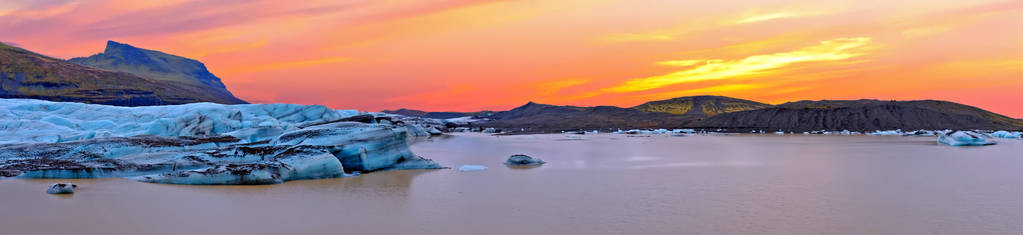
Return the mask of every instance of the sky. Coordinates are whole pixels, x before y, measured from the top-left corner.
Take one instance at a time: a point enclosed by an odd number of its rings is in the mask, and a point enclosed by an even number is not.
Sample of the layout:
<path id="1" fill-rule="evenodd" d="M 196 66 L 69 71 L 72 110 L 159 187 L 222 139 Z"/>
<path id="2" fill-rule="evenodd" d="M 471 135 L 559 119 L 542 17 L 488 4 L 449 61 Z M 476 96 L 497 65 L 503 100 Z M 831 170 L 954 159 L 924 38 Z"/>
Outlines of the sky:
<path id="1" fill-rule="evenodd" d="M 334 108 L 374 111 L 401 108 L 441 111 L 505 110 L 531 102 L 584 106 L 607 105 L 630 107 L 647 101 L 694 95 L 721 95 L 775 104 L 799 100 L 844 99 L 947 100 L 972 105 L 1020 119 L 1023 113 L 1023 1 L 906 0 L 902 1 L 771 0 L 665 1 L 627 0 L 498 0 L 390 0 L 324 1 L 230 0 L 214 1 L 180 0 L 143 1 L 131 0 L 5 0 L 0 3 L 0 40 L 46 55 L 64 59 L 101 53 L 107 39 L 203 61 L 238 97 L 256 103 L 322 104 Z"/>

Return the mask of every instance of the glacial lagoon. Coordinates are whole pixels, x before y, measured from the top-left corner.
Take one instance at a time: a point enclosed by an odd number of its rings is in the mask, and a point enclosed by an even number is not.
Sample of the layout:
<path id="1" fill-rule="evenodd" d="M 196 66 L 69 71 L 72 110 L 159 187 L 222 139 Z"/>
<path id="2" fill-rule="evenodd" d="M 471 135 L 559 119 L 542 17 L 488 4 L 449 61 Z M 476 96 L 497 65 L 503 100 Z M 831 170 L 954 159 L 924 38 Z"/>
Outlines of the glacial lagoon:
<path id="1" fill-rule="evenodd" d="M 978 147 L 954 147 L 938 145 L 935 137 L 780 135 L 693 135 L 689 136 L 604 134 L 590 135 L 537 135 L 495 136 L 460 132 L 449 136 L 435 137 L 412 145 L 413 152 L 452 169 L 373 172 L 356 177 L 292 181 L 282 184 L 254 186 L 196 186 L 141 183 L 127 179 L 23 180 L 0 180 L 0 228 L 4 234 L 399 234 L 878 234 L 1017 234 L 1023 230 L 1023 201 L 1023 140 L 999 139 L 997 145 Z M 536 168 L 511 168 L 502 164 L 511 154 L 526 154 L 548 162 Z M 71 182 L 80 186 L 73 195 L 47 195 L 45 189 L 55 182 Z M 486 165 L 486 170 L 461 172 L 456 169 L 463 165 Z"/>

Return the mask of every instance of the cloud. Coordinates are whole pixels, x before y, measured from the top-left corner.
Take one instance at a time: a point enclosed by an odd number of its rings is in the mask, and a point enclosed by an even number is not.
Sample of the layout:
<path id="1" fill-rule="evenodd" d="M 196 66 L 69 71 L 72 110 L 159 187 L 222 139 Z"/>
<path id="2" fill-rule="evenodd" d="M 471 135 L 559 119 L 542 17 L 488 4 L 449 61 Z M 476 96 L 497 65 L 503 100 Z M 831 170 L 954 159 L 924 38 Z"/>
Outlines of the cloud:
<path id="1" fill-rule="evenodd" d="M 657 99 L 671 98 L 685 96 L 715 94 L 721 94 L 727 92 L 741 91 L 762 88 L 765 86 L 761 84 L 726 84 L 722 85 L 684 90 L 661 93 L 659 93 L 652 96 Z"/>
<path id="2" fill-rule="evenodd" d="M 799 12 L 783 11 L 781 12 L 776 12 L 763 14 L 759 14 L 745 17 L 735 22 L 738 24 L 746 24 L 779 19 L 801 17 L 819 15 L 825 14 L 821 12 Z"/>
<path id="3" fill-rule="evenodd" d="M 842 38 L 824 41 L 818 45 L 807 47 L 794 51 L 771 54 L 750 56 L 740 60 L 706 60 L 706 64 L 689 69 L 663 75 L 629 80 L 620 85 L 604 89 L 607 92 L 631 92 L 649 90 L 676 84 L 714 80 L 745 77 L 753 75 L 764 75 L 773 70 L 797 63 L 827 61 L 837 61 L 863 55 L 862 50 L 872 39 L 864 37 L 856 38 Z"/>

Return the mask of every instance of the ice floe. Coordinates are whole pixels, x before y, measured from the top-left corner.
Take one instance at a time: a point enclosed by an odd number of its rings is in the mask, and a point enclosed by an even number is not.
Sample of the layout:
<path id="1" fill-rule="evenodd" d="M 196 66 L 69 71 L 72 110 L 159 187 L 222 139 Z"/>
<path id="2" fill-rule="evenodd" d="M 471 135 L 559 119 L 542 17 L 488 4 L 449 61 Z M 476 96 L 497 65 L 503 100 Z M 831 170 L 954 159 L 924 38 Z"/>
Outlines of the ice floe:
<path id="1" fill-rule="evenodd" d="M 939 135 L 938 139 L 938 143 L 947 145 L 952 146 L 976 146 L 993 145 L 997 143 L 991 138 L 993 137 L 981 133 L 970 131 L 956 131 L 952 132 L 946 133 Z"/>
<path id="2" fill-rule="evenodd" d="M 487 169 L 488 167 L 480 165 L 462 165 L 458 170 L 463 172 L 474 171 L 481 171 Z"/>
<path id="3" fill-rule="evenodd" d="M 527 155 L 519 154 L 515 154 L 517 155 L 512 155 L 508 158 L 504 164 L 511 166 L 536 166 L 541 165 L 547 163 L 539 158 L 534 158 Z"/>
<path id="4" fill-rule="evenodd" d="M 1002 131 L 997 131 L 992 133 L 991 136 L 998 138 L 1013 139 L 1019 139 L 1023 138 L 1023 133 L 1019 132 L 1012 132 L 1001 130 Z"/>
<path id="5" fill-rule="evenodd" d="M 55 183 L 57 184 L 53 184 L 45 191 L 49 194 L 74 194 L 74 189 L 78 186 L 71 183 Z"/>

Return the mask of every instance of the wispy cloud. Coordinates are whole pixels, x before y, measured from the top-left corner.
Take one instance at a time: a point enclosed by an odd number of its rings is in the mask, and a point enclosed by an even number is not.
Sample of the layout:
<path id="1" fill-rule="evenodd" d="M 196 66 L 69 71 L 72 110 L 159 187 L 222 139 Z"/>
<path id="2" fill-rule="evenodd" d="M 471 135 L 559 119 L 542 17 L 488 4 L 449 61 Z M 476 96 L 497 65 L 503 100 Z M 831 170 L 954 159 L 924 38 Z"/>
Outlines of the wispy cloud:
<path id="1" fill-rule="evenodd" d="M 790 18 L 810 16 L 819 15 L 823 15 L 823 12 L 806 12 L 784 11 L 779 12 L 775 12 L 762 14 L 758 14 L 745 17 L 735 22 L 741 24 L 753 23 L 772 20 Z"/>
<path id="2" fill-rule="evenodd" d="M 707 60 L 705 65 L 668 74 L 650 77 L 629 80 L 620 85 L 603 90 L 609 92 L 629 92 L 649 90 L 675 84 L 744 77 L 754 75 L 763 75 L 771 70 L 780 68 L 797 63 L 825 61 L 837 61 L 863 55 L 862 49 L 870 42 L 870 38 L 860 37 L 858 38 L 843 38 L 824 41 L 819 44 L 793 51 L 771 54 L 750 56 L 739 60 Z"/>
<path id="3" fill-rule="evenodd" d="M 765 86 L 761 84 L 726 84 L 722 85 L 682 90 L 660 93 L 653 95 L 652 98 L 657 99 L 671 98 L 683 96 L 702 95 L 714 95 L 723 94 L 728 92 L 743 91 L 761 88 Z"/>

